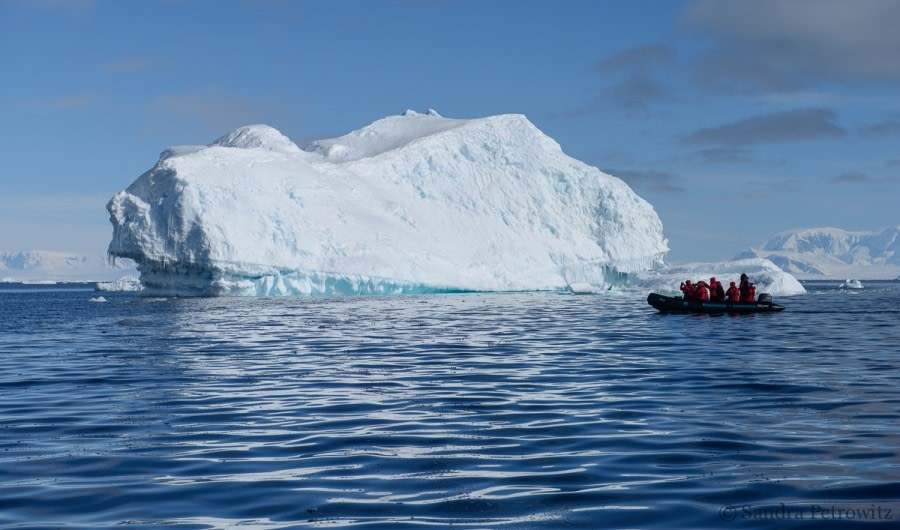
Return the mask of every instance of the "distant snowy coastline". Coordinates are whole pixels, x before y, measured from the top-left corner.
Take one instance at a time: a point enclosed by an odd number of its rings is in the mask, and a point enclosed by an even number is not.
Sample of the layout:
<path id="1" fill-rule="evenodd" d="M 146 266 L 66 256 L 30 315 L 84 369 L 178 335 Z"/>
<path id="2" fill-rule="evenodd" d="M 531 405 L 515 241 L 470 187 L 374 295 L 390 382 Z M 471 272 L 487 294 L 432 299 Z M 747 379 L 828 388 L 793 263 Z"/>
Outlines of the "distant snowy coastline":
<path id="1" fill-rule="evenodd" d="M 147 294 L 218 295 L 375 294 L 469 291 L 512 291 L 564 289 L 573 284 L 607 288 L 626 283 L 630 274 L 660 266 L 668 248 L 655 210 L 621 180 L 563 154 L 559 145 L 519 114 L 466 120 L 444 118 L 432 110 L 424 114 L 408 111 L 401 116 L 389 116 L 339 138 L 316 141 L 301 149 L 278 131 L 263 124 L 239 128 L 207 146 L 189 146 L 166 149 L 157 164 L 107 204 L 114 230 L 109 255 L 134 259 Z"/>
<path id="2" fill-rule="evenodd" d="M 803 279 L 852 279 L 871 280 L 900 278 L 900 225 L 876 231 L 850 231 L 834 228 L 815 228 L 784 231 L 769 238 L 758 248 L 751 248 L 736 255 L 734 259 L 755 258 L 766 258 L 783 270 Z"/>
<path id="3" fill-rule="evenodd" d="M 27 283 L 88 282 L 109 281 L 128 274 L 136 274 L 135 263 L 128 259 L 110 260 L 104 255 L 91 256 L 65 252 L 28 250 L 26 251 L 0 251 L 0 281 L 8 283 L 13 282 Z"/>

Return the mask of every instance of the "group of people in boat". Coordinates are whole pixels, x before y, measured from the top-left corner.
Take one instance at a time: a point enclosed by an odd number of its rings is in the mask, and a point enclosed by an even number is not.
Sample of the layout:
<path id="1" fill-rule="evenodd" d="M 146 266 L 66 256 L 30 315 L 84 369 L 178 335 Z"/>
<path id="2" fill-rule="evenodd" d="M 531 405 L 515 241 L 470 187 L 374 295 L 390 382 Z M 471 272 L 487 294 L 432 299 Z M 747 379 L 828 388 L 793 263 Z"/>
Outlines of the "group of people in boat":
<path id="1" fill-rule="evenodd" d="M 756 298 L 756 288 L 754 284 L 750 282 L 748 276 L 742 272 L 738 286 L 735 281 L 730 282 L 729 288 L 725 290 L 722 285 L 715 277 L 711 277 L 709 283 L 702 280 L 694 284 L 689 280 L 682 282 L 680 288 L 683 293 L 684 300 L 710 301 L 713 302 L 755 302 Z"/>

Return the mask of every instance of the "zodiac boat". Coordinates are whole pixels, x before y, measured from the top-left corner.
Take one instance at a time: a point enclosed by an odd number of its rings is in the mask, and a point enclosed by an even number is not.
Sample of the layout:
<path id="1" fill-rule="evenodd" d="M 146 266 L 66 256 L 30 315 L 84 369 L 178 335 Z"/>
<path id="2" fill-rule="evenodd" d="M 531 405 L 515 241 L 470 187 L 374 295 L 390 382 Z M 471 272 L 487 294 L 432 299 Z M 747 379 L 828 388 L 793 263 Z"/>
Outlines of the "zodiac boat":
<path id="1" fill-rule="evenodd" d="M 760 294 L 757 302 L 717 302 L 693 300 L 686 300 L 681 297 L 672 297 L 650 292 L 647 299 L 648 303 L 662 313 L 728 313 L 732 314 L 770 312 L 784 311 L 785 307 L 773 303 L 771 296 L 765 293 Z"/>

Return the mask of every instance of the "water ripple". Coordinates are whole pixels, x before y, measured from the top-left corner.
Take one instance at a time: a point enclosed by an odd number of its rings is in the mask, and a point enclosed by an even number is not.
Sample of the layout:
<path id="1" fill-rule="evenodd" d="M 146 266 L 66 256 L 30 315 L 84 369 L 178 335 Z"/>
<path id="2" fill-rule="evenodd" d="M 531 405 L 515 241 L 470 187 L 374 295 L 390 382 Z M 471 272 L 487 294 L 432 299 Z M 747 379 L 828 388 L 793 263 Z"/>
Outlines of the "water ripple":
<path id="1" fill-rule="evenodd" d="M 891 345 L 900 343 L 894 309 L 899 286 L 853 296 L 849 313 L 830 312 L 836 293 L 792 298 L 784 314 L 735 317 L 660 315 L 634 297 L 545 294 L 313 299 L 148 299 L 110 292 L 108 304 L 88 304 L 89 292 L 33 289 L 0 294 L 0 348 L 0 526 L 223 528 L 449 527 L 492 528 L 702 527 L 721 526 L 722 507 L 841 506 L 894 508 L 895 522 L 900 422 L 900 374 Z M 765 522 L 781 527 L 797 523 L 776 518 Z"/>

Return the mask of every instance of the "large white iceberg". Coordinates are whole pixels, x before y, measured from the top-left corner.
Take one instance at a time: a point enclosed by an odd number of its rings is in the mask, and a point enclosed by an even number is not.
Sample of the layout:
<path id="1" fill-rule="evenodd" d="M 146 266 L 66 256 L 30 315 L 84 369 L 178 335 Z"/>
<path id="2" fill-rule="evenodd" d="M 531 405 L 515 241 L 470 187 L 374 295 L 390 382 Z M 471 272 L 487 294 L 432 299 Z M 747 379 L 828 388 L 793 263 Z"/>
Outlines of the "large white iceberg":
<path id="1" fill-rule="evenodd" d="M 143 286 L 151 293 L 210 295 L 361 294 L 565 289 L 572 282 L 604 287 L 621 282 L 631 273 L 659 265 L 667 249 L 660 220 L 652 207 L 622 181 L 564 154 L 559 145 L 520 115 L 504 115 L 468 120 L 443 118 L 433 111 L 423 114 L 408 111 L 402 115 L 384 118 L 339 138 L 313 142 L 303 150 L 273 128 L 261 124 L 240 128 L 207 146 L 174 147 L 163 152 L 157 164 L 107 204 L 114 230 L 108 253 L 137 261 Z"/>

